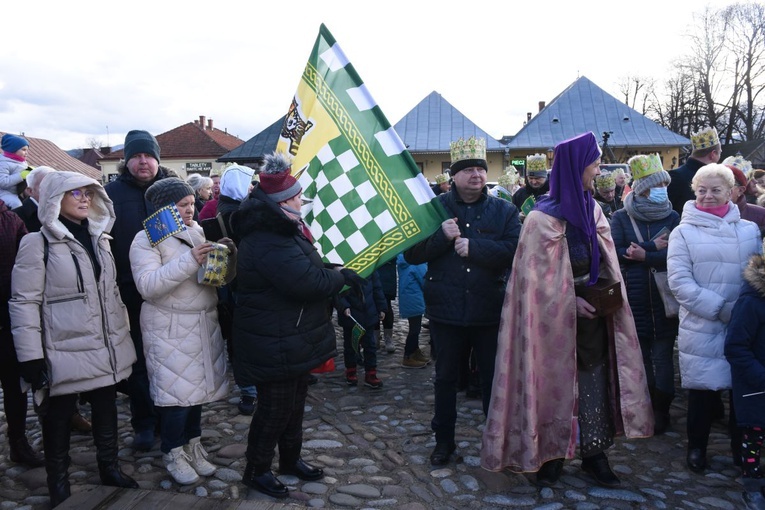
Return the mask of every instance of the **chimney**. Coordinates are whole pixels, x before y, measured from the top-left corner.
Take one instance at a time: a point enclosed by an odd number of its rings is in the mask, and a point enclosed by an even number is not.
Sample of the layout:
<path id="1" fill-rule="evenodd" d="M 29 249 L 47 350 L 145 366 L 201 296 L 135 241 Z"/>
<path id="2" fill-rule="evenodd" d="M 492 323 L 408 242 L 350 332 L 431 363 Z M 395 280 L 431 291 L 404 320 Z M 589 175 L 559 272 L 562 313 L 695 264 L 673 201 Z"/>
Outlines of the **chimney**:
<path id="1" fill-rule="evenodd" d="M 208 130 L 212 131 L 213 129 L 213 119 L 208 119 Z"/>
<path id="2" fill-rule="evenodd" d="M 527 121 L 530 121 L 532 117 L 532 113 L 531 112 L 527 112 Z"/>
<path id="3" fill-rule="evenodd" d="M 539 101 L 538 103 L 540 112 L 544 109 L 546 104 L 545 101 Z"/>
<path id="4" fill-rule="evenodd" d="M 201 115 L 199 117 L 199 124 L 202 130 L 206 129 L 205 128 L 205 116 Z"/>

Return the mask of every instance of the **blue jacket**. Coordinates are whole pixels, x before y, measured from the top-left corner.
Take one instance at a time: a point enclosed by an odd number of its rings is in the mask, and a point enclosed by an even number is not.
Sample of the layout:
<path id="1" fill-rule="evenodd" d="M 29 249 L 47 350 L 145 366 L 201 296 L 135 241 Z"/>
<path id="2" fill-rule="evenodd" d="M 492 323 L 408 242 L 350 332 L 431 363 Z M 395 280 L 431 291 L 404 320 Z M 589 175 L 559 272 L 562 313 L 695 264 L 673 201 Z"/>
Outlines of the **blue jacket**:
<path id="1" fill-rule="evenodd" d="M 412 265 L 407 262 L 402 254 L 399 254 L 396 259 L 398 272 L 399 292 L 398 300 L 399 308 L 399 314 L 401 318 L 407 318 L 424 315 L 425 311 L 425 303 L 423 293 L 424 278 L 427 271 L 427 264 Z"/>
<path id="2" fill-rule="evenodd" d="M 667 249 L 657 250 L 652 238 L 665 226 L 672 231 L 679 223 L 680 217 L 674 210 L 664 219 L 648 223 L 635 219 L 644 241 L 639 243 L 626 209 L 621 209 L 612 215 L 611 224 L 612 235 L 627 291 L 628 301 L 634 317 L 637 333 L 641 341 L 652 340 L 674 340 L 678 332 L 678 319 L 666 317 L 659 292 L 651 275 L 651 268 L 661 271 L 667 271 Z M 646 250 L 646 261 L 635 261 L 624 258 L 627 249 L 634 242 Z"/>
<path id="3" fill-rule="evenodd" d="M 424 288 L 427 318 L 441 323 L 460 326 L 494 326 L 499 324 L 506 283 L 516 250 L 521 228 L 517 207 L 504 200 L 488 196 L 485 188 L 478 202 L 467 204 L 460 198 L 457 188 L 453 187 L 451 191 L 437 196 L 451 218 L 456 218 L 462 237 L 470 240 L 468 258 L 463 258 L 455 252 L 454 241 L 448 241 L 440 227 L 431 236 L 406 251 L 404 255 L 407 262 L 414 264 L 429 263 Z"/>
<path id="4" fill-rule="evenodd" d="M 379 312 L 387 312 L 387 303 L 378 271 L 374 271 L 370 276 L 366 278 L 363 286 L 364 302 L 357 296 L 350 292 L 344 293 L 338 300 L 337 308 L 338 314 L 338 323 L 341 327 L 348 328 L 352 328 L 355 324 L 352 319 L 345 316 L 344 311 L 349 308 L 354 319 L 363 327 L 367 330 L 373 329 L 375 325 L 379 323 Z"/>
<path id="5" fill-rule="evenodd" d="M 737 422 L 740 427 L 765 427 L 765 394 L 743 397 L 743 395 L 765 391 L 765 257 L 755 254 L 744 272 L 744 280 L 740 296 L 733 308 L 725 342 L 725 355 L 731 367 L 732 381 L 732 392 Z"/>

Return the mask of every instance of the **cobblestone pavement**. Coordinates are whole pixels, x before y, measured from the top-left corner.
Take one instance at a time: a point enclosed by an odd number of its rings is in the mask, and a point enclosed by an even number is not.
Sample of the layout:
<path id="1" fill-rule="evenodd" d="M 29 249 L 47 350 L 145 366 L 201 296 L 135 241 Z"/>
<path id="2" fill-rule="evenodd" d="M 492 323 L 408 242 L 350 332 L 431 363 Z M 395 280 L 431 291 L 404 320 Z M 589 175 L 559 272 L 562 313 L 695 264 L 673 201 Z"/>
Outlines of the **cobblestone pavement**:
<path id="1" fill-rule="evenodd" d="M 459 509 L 535 508 L 540 509 L 652 509 L 675 508 L 702 509 L 741 509 L 739 471 L 732 463 L 728 438 L 722 421 L 714 424 L 708 455 L 710 468 L 702 475 L 692 473 L 685 467 L 685 398 L 682 390 L 672 406 L 672 430 L 664 435 L 642 440 L 618 440 L 608 454 L 613 469 L 623 481 L 619 489 L 603 489 L 579 469 L 580 460 L 567 461 L 563 477 L 552 489 L 535 487 L 533 475 L 487 472 L 478 466 L 483 422 L 480 400 L 466 398 L 464 392 L 458 397 L 457 451 L 450 465 L 434 470 L 428 460 L 435 441 L 429 427 L 433 409 L 432 364 L 423 369 L 407 369 L 400 366 L 407 322 L 398 320 L 393 331 L 398 350 L 391 355 L 380 349 L 378 374 L 385 384 L 382 389 L 346 386 L 343 376 L 342 356 L 336 357 L 337 371 L 319 376 L 319 383 L 310 387 L 304 424 L 303 459 L 324 468 L 326 477 L 318 482 L 303 482 L 292 476 L 279 476 L 292 489 L 286 502 L 297 507 L 334 508 Z M 203 443 L 211 454 L 209 459 L 220 467 L 215 474 L 191 486 L 179 486 L 169 477 L 162 463 L 158 441 L 148 454 L 132 451 L 128 399 L 120 395 L 118 402 L 121 443 L 120 459 L 124 471 L 137 480 L 143 489 L 187 493 L 211 500 L 222 499 L 274 500 L 242 485 L 240 481 L 245 465 L 244 454 L 250 417 L 237 414 L 238 395 L 233 392 L 229 400 L 203 407 Z M 9 462 L 5 418 L 0 419 L 0 510 L 49 508 L 44 468 L 30 469 Z M 92 437 L 72 432 L 70 479 L 73 493 L 99 483 Z M 41 449 L 41 430 L 31 411 L 27 424 L 33 448 Z M 419 342 L 427 353 L 429 334 L 425 328 Z M 342 334 L 338 330 L 339 350 L 342 351 Z"/>

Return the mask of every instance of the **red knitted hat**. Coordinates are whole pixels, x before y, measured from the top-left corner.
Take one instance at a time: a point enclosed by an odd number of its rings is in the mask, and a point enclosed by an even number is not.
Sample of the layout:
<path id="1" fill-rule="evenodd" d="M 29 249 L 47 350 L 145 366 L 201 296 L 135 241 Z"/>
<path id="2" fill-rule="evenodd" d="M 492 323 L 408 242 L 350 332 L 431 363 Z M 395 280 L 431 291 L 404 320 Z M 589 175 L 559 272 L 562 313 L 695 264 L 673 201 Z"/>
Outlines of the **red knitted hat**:
<path id="1" fill-rule="evenodd" d="M 302 191 L 302 187 L 296 179 L 291 174 L 291 161 L 284 153 L 276 152 L 275 153 L 264 156 L 265 164 L 259 176 L 260 183 L 259 186 L 271 199 L 278 203 L 288 200 L 294 197 Z"/>
<path id="2" fill-rule="evenodd" d="M 743 172 L 738 168 L 732 165 L 726 165 L 733 173 L 734 177 L 737 186 L 747 186 L 747 179 Z"/>

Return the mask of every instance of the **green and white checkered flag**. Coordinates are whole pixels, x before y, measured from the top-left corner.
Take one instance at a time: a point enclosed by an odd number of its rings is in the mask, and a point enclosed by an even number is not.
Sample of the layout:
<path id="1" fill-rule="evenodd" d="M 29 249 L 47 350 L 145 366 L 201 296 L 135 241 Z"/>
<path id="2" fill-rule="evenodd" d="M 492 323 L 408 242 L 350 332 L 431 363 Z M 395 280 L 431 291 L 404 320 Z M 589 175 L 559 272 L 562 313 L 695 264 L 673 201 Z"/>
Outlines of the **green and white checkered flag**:
<path id="1" fill-rule="evenodd" d="M 321 25 L 319 34 L 284 122 L 277 149 L 293 156 L 293 171 L 303 187 L 304 197 L 312 200 L 303 207 L 303 215 L 313 234 L 318 248 L 327 262 L 342 264 L 366 277 L 377 267 L 434 232 L 448 216 L 434 195 L 411 155 L 326 27 Z"/>

